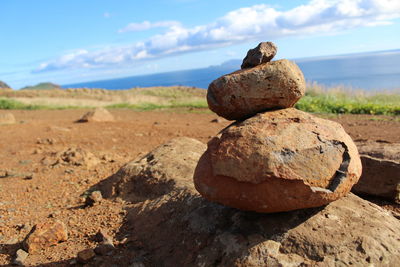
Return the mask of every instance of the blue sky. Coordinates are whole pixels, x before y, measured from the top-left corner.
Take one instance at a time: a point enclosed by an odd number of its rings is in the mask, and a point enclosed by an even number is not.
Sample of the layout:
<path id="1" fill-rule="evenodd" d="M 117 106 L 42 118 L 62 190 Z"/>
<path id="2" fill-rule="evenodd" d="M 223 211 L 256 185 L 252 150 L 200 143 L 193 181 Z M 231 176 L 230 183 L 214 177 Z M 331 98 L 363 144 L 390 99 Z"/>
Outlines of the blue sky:
<path id="1" fill-rule="evenodd" d="M 261 41 L 274 41 L 278 46 L 278 58 L 297 58 L 396 49 L 400 49 L 400 0 L 322 0 L 302 1 L 210 0 L 154 0 L 150 1 L 130 0 L 0 0 L 0 35 L 0 79 L 15 89 L 44 81 L 50 81 L 60 84 L 64 84 L 153 73 L 197 68 L 220 64 L 225 61 L 244 57 L 248 49 L 254 47 Z"/>

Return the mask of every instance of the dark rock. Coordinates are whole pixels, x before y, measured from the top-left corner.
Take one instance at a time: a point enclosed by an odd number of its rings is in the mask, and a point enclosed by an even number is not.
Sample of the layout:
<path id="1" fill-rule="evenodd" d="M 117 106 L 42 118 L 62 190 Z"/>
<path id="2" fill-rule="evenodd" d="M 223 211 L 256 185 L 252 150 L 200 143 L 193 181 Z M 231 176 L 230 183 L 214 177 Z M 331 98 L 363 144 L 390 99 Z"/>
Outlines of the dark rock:
<path id="1" fill-rule="evenodd" d="M 368 141 L 356 142 L 360 154 L 363 167 L 363 171 L 360 179 L 357 184 L 353 187 L 352 191 L 357 194 L 362 195 L 369 195 L 386 198 L 393 201 L 400 203 L 400 144 L 398 143 L 378 142 Z"/>
<path id="2" fill-rule="evenodd" d="M 93 249 L 89 248 L 79 252 L 77 256 L 77 261 L 80 263 L 84 264 L 90 262 L 95 256 L 96 255 Z"/>
<path id="3" fill-rule="evenodd" d="M 381 159 L 365 155 L 361 155 L 361 160 L 363 167 L 363 172 L 357 184 L 355 184 L 352 190 L 354 193 L 361 194 L 371 195 L 380 197 L 387 198 L 400 204 L 400 162 L 396 161 L 388 160 Z"/>
<path id="4" fill-rule="evenodd" d="M 250 68 L 257 66 L 264 63 L 270 62 L 276 54 L 277 50 L 277 48 L 275 44 L 271 42 L 261 42 L 256 48 L 250 49 L 247 53 L 246 57 L 243 60 L 241 67 L 241 69 Z"/>

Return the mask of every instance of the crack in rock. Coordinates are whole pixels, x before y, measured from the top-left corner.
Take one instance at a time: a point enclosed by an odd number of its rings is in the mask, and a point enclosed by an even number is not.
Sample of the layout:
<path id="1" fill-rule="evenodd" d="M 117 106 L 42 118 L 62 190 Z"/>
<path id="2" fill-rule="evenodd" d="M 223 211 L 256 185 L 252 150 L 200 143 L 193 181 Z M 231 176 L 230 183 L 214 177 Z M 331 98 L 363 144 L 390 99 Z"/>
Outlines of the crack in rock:
<path id="1" fill-rule="evenodd" d="M 313 133 L 317 135 L 318 140 L 324 144 L 329 143 L 334 146 L 342 146 L 345 150 L 343 153 L 342 158 L 342 162 L 339 167 L 339 168 L 335 173 L 329 185 L 329 186 L 325 189 L 331 191 L 329 192 L 334 192 L 347 177 L 348 169 L 350 163 L 350 159 L 351 159 L 347 145 L 343 142 L 336 140 L 326 140 L 322 139 L 319 133 L 313 131 Z M 310 189 L 320 191 L 320 188 L 316 189 L 315 187 Z"/>

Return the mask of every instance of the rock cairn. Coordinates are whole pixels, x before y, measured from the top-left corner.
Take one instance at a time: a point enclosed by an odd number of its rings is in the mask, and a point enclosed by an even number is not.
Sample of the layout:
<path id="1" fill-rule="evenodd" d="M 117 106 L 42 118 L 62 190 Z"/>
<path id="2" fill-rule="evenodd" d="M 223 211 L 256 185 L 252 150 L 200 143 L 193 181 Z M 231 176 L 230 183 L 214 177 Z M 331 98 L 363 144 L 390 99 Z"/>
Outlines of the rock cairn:
<path id="1" fill-rule="evenodd" d="M 261 212 L 276 212 L 321 206 L 338 199 L 348 193 L 353 185 L 357 182 L 361 174 L 361 162 L 356 146 L 340 124 L 315 117 L 307 113 L 292 108 L 305 92 L 305 82 L 303 74 L 296 64 L 286 59 L 270 62 L 276 52 L 276 46 L 271 43 L 263 43 L 249 51 L 243 62 L 241 70 L 223 76 L 213 81 L 208 88 L 207 101 L 211 110 L 229 120 L 238 120 L 209 141 L 208 148 L 199 161 L 194 174 L 195 187 L 201 195 L 209 200 L 240 209 Z M 254 66 L 254 61 L 259 64 Z"/>

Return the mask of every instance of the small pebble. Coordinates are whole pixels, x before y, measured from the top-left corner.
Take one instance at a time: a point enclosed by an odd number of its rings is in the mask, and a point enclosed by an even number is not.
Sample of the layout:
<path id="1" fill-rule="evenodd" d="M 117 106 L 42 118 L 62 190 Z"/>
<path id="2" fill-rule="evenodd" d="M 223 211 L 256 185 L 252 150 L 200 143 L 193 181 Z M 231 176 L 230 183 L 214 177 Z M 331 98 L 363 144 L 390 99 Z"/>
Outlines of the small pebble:
<path id="1" fill-rule="evenodd" d="M 93 191 L 86 199 L 85 204 L 89 206 L 92 206 L 96 204 L 97 203 L 102 202 L 100 201 L 104 198 L 102 198 L 102 195 L 100 191 Z"/>
<path id="2" fill-rule="evenodd" d="M 91 248 L 90 248 L 79 252 L 77 256 L 77 261 L 80 263 L 87 263 L 92 259 L 95 257 L 95 253 L 93 249 Z"/>
<path id="3" fill-rule="evenodd" d="M 16 253 L 15 258 L 13 262 L 13 264 L 21 266 L 25 266 L 25 264 L 24 263 L 27 258 L 29 254 L 25 251 L 21 249 L 18 249 Z"/>

